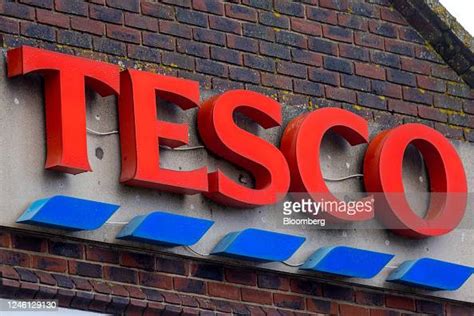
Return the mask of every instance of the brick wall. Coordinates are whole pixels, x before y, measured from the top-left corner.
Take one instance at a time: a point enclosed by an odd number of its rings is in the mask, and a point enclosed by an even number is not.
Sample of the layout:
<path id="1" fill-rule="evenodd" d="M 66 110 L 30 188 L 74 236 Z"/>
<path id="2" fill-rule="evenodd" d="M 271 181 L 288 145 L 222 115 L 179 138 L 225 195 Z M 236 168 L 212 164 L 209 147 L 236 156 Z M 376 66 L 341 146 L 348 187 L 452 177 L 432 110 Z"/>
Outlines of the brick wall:
<path id="1" fill-rule="evenodd" d="M 4 48 L 26 44 L 120 64 L 126 67 L 133 67 L 198 80 L 204 89 L 219 89 L 244 88 L 258 91 L 273 97 L 285 104 L 306 104 L 312 108 L 327 106 L 342 107 L 382 123 L 385 127 L 416 121 L 432 126 L 449 137 L 474 141 L 474 93 L 390 4 L 390 0 L 306 0 L 299 2 L 283 0 L 234 0 L 230 1 L 202 0 L 162 0 L 158 1 L 118 0 L 19 0 L 15 1 L 1 0 L 0 5 L 0 31 L 3 35 Z"/>
<path id="2" fill-rule="evenodd" d="M 125 249 L 113 246 L 70 241 L 66 241 L 62 238 L 37 235 L 23 232 L 2 229 L 0 236 L 0 270 L 1 276 L 0 297 L 31 298 L 42 299 L 53 298 L 58 299 L 61 306 L 117 314 L 124 312 L 131 315 L 155 315 L 163 310 L 165 315 L 207 315 L 232 313 L 247 315 L 306 315 L 315 313 L 347 316 L 406 315 L 415 313 L 445 315 L 473 315 L 474 307 L 464 304 L 366 288 L 329 283 L 310 277 L 298 277 L 256 269 L 247 269 L 237 266 L 224 266 L 220 264 Z"/>
<path id="3" fill-rule="evenodd" d="M 254 0 L 227 1 L 187 0 L 138 1 L 132 0 L 22 0 L 14 1 L 0 0 L 0 33 L 5 49 L 25 44 L 150 71 L 197 80 L 204 89 L 224 90 L 242 88 L 258 91 L 275 98 L 285 105 L 305 104 L 312 109 L 327 106 L 343 107 L 388 127 L 407 122 L 419 122 L 432 126 L 451 138 L 474 141 L 474 93 L 386 0 L 357 1 L 309 0 L 299 2 Z M 125 310 L 139 315 L 146 309 L 150 315 L 162 310 L 169 314 L 228 313 L 282 315 L 313 313 L 349 315 L 395 315 L 415 313 L 459 315 L 474 315 L 472 305 L 366 288 L 326 283 L 320 280 L 219 265 L 207 262 L 143 252 L 131 252 L 122 248 L 68 240 L 0 229 L 0 297 L 58 298 L 62 306 L 118 313 Z"/>

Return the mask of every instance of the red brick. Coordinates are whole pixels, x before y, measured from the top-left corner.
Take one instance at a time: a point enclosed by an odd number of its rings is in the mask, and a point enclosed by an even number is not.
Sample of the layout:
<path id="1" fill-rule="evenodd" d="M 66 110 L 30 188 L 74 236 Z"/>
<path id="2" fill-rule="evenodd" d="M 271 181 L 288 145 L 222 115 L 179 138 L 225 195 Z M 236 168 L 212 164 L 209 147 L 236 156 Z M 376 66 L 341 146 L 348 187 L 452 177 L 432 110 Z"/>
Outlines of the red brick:
<path id="1" fill-rule="evenodd" d="M 292 88 L 292 79 L 285 76 L 276 75 L 268 73 L 261 73 L 262 85 L 267 86 L 275 88 L 287 90 L 291 90 Z"/>
<path id="2" fill-rule="evenodd" d="M 102 276 L 102 266 L 99 265 L 86 262 L 72 260 L 68 262 L 69 269 L 69 273 L 71 274 L 75 274 L 86 277 L 97 278 L 101 278 Z"/>
<path id="3" fill-rule="evenodd" d="M 338 314 L 338 306 L 335 302 L 327 300 L 324 300 L 316 298 L 307 298 L 306 301 L 308 311 L 314 312 L 317 313 L 321 313 L 334 315 Z"/>
<path id="4" fill-rule="evenodd" d="M 162 19 L 173 20 L 174 18 L 174 11 L 172 7 L 158 3 L 146 1 L 141 1 L 142 14 L 151 16 L 157 18 Z"/>
<path id="5" fill-rule="evenodd" d="M 242 301 L 249 302 L 266 305 L 271 305 L 272 303 L 272 293 L 268 291 L 264 291 L 251 288 L 243 288 L 241 289 Z"/>
<path id="6" fill-rule="evenodd" d="M 10 234 L 6 232 L 0 232 L 0 247 L 9 248 L 11 245 Z"/>
<path id="7" fill-rule="evenodd" d="M 380 49 L 382 50 L 384 47 L 384 41 L 382 37 L 375 35 L 367 33 L 361 32 L 356 32 L 355 34 L 354 41 L 355 39 L 355 44 L 358 45 L 366 47 Z"/>
<path id="8" fill-rule="evenodd" d="M 144 293 L 140 290 L 140 288 L 134 286 L 124 285 L 125 288 L 131 298 L 141 299 L 142 300 L 146 299 L 146 297 Z"/>
<path id="9" fill-rule="evenodd" d="M 355 63 L 355 72 L 357 75 L 380 80 L 386 80 L 385 68 L 382 67 L 378 65 L 373 64 Z"/>
<path id="10" fill-rule="evenodd" d="M 231 20 L 227 18 L 216 16 L 209 16 L 209 24 L 210 28 L 228 33 L 234 33 L 240 35 L 241 35 L 242 31 L 241 30 L 241 22 L 238 22 L 234 20 Z"/>
<path id="11" fill-rule="evenodd" d="M 355 315 L 362 316 L 369 316 L 369 310 L 366 308 L 354 305 L 340 304 L 339 306 L 340 314 L 338 315 L 345 316 L 351 316 Z"/>
<path id="12" fill-rule="evenodd" d="M 141 300 L 131 299 L 128 305 L 124 314 L 127 315 L 143 315 L 143 313 L 147 306 L 147 302 Z"/>
<path id="13" fill-rule="evenodd" d="M 86 248 L 86 257 L 88 260 L 95 261 L 111 263 L 118 263 L 119 261 L 119 256 L 118 252 L 105 247 L 101 247 L 93 245 L 88 245 Z"/>
<path id="14" fill-rule="evenodd" d="M 58 290 L 55 288 L 40 286 L 38 291 L 35 297 L 36 300 L 51 300 L 55 298 Z"/>
<path id="15" fill-rule="evenodd" d="M 72 29 L 97 35 L 102 36 L 104 33 L 105 27 L 103 22 L 92 20 L 86 18 L 78 17 L 73 16 L 72 18 L 71 16 L 71 27 Z"/>
<path id="16" fill-rule="evenodd" d="M 101 281 L 91 280 L 90 283 L 94 290 L 95 291 L 102 294 L 112 294 L 112 290 L 108 285 L 107 283 Z"/>
<path id="17" fill-rule="evenodd" d="M 415 302 L 413 298 L 400 296 L 390 295 L 386 295 L 385 302 L 386 306 L 389 307 L 399 309 L 407 310 L 411 311 L 415 311 Z"/>
<path id="18" fill-rule="evenodd" d="M 32 283 L 20 283 L 20 289 L 15 296 L 15 299 L 33 299 L 36 295 L 39 290 L 39 285 Z M 11 281 L 13 280 L 8 280 Z"/>
<path id="19" fill-rule="evenodd" d="M 53 8 L 53 4 L 54 0 L 20 0 L 19 2 L 21 3 L 30 5 L 42 8 L 51 9 Z"/>
<path id="20" fill-rule="evenodd" d="M 192 28 L 189 26 L 181 24 L 175 22 L 165 21 L 159 21 L 159 25 L 160 33 L 162 33 L 172 35 L 179 37 L 190 39 L 192 38 Z"/>
<path id="21" fill-rule="evenodd" d="M 173 288 L 173 281 L 172 277 L 167 275 L 156 273 L 144 272 L 140 272 L 139 275 L 139 283 L 144 286 L 153 287 L 164 289 L 168 289 L 169 290 Z"/>
<path id="22" fill-rule="evenodd" d="M 136 284 L 138 280 L 138 276 L 137 271 L 127 268 L 123 268 L 111 266 L 105 266 L 104 269 L 104 275 L 106 279 L 119 282 L 125 283 Z"/>
<path id="23" fill-rule="evenodd" d="M 86 310 L 93 300 L 94 298 L 94 294 L 86 292 L 76 292 L 76 294 L 72 299 L 70 305 L 70 307 L 77 309 L 81 309 Z"/>
<path id="24" fill-rule="evenodd" d="M 372 80 L 372 92 L 379 95 L 400 99 L 402 98 L 402 89 L 400 85 L 387 82 L 386 81 Z"/>
<path id="25" fill-rule="evenodd" d="M 46 252 L 47 250 L 47 240 L 43 238 L 26 235 L 16 234 L 11 235 L 12 241 L 12 247 L 15 248 L 23 250 L 39 252 Z"/>
<path id="26" fill-rule="evenodd" d="M 251 8 L 239 5 L 233 4 L 226 4 L 225 7 L 225 12 L 226 16 L 237 19 L 252 22 L 256 22 L 257 20 L 257 14 L 256 10 Z"/>
<path id="27" fill-rule="evenodd" d="M 233 300 L 239 300 L 240 298 L 240 290 L 237 286 L 229 284 L 213 282 L 209 282 L 207 286 L 209 295 Z"/>
<path id="28" fill-rule="evenodd" d="M 183 306 L 194 307 L 199 307 L 199 304 L 195 297 L 191 295 L 179 294 L 179 296 L 181 300 Z"/>
<path id="29" fill-rule="evenodd" d="M 164 301 L 168 303 L 175 304 L 182 304 L 182 301 L 179 294 L 168 292 L 160 292 L 163 297 Z"/>
<path id="30" fill-rule="evenodd" d="M 125 12 L 125 25 L 136 28 L 156 32 L 158 31 L 158 24 L 157 19 L 137 14 L 127 12 L 126 14 Z"/>
<path id="31" fill-rule="evenodd" d="M 201 294 L 205 294 L 206 292 L 206 285 L 203 281 L 195 279 L 176 277 L 174 279 L 174 286 L 175 290 L 183 292 Z"/>
<path id="32" fill-rule="evenodd" d="M 432 76 L 443 79 L 447 79 L 447 80 L 460 82 L 461 80 L 457 73 L 450 67 L 449 66 L 439 65 L 433 65 L 431 71 Z M 428 75 L 430 74 L 428 73 L 422 73 Z M 427 64 L 429 63 L 425 62 L 423 63 Z M 419 60 L 415 60 L 413 61 L 417 61 Z"/>
<path id="33" fill-rule="evenodd" d="M 239 268 L 225 268 L 225 278 L 227 282 L 235 283 L 240 284 L 252 286 L 256 286 L 257 282 L 257 276 L 255 272 L 250 270 L 246 270 Z"/>
<path id="34" fill-rule="evenodd" d="M 38 278 L 40 282 L 40 283 L 48 285 L 56 285 L 56 280 L 50 273 L 42 271 L 35 271 L 35 273 Z"/>
<path id="35" fill-rule="evenodd" d="M 381 8 L 381 19 L 386 21 L 395 23 L 403 25 L 408 25 L 408 24 L 403 16 L 395 9 L 391 7 L 387 8 Z"/>
<path id="36" fill-rule="evenodd" d="M 291 291 L 295 293 L 311 295 L 320 296 L 322 295 L 322 291 L 320 283 L 317 282 L 313 280 L 307 279 L 291 279 L 290 283 L 290 287 Z"/>
<path id="37" fill-rule="evenodd" d="M 368 24 L 367 20 L 359 16 L 351 14 L 338 14 L 338 23 L 339 25 L 344 27 L 362 31 L 368 31 Z"/>
<path id="38" fill-rule="evenodd" d="M 213 0 L 192 0 L 192 5 L 193 9 L 200 11 L 202 11 L 219 15 L 223 15 L 224 13 L 224 5 L 222 2 Z"/>
<path id="39" fill-rule="evenodd" d="M 384 294 L 376 292 L 359 290 L 355 292 L 355 299 L 356 303 L 363 305 L 378 306 L 382 306 L 385 304 L 384 299 Z"/>
<path id="40" fill-rule="evenodd" d="M 409 43 L 404 41 L 400 41 L 393 39 L 387 38 L 383 41 L 385 41 L 385 49 L 386 51 L 402 55 L 405 55 L 410 57 L 414 56 L 414 44 Z"/>
<path id="41" fill-rule="evenodd" d="M 446 304 L 446 315 L 449 316 L 470 316 L 474 315 L 474 307 L 472 306 L 462 306 L 450 304 Z"/>
<path id="42" fill-rule="evenodd" d="M 323 9 L 323 8 L 307 6 L 307 10 L 306 12 L 309 19 L 325 23 L 336 25 L 337 23 L 337 15 L 336 11 L 332 10 Z"/>
<path id="43" fill-rule="evenodd" d="M 66 272 L 67 268 L 67 261 L 63 259 L 55 257 L 37 256 L 32 256 L 32 267 L 38 269 L 57 272 Z"/>
<path id="44" fill-rule="evenodd" d="M 120 264 L 123 266 L 141 269 L 148 270 L 154 270 L 155 266 L 155 259 L 153 256 L 145 254 L 130 252 L 122 252 L 120 258 Z"/>
<path id="45" fill-rule="evenodd" d="M 7 18 L 3 17 L 0 16 L 0 32 L 10 33 L 14 34 L 18 34 L 19 32 L 19 25 L 18 21 L 15 21 L 12 19 Z"/>
<path id="46" fill-rule="evenodd" d="M 112 300 L 112 298 L 108 295 L 98 294 L 94 294 L 94 295 L 93 299 L 88 307 L 88 310 L 94 311 L 96 312 L 105 313 L 109 304 Z"/>
<path id="47" fill-rule="evenodd" d="M 340 57 L 342 57 L 356 60 L 361 61 L 365 61 L 365 62 L 369 61 L 369 49 L 352 45 L 340 43 L 338 44 L 339 48 L 339 53 Z"/>
<path id="48" fill-rule="evenodd" d="M 166 258 L 164 257 L 157 257 L 156 260 L 156 270 L 159 271 L 168 273 L 184 275 L 188 275 L 189 269 L 189 263 L 187 260 Z"/>
<path id="49" fill-rule="evenodd" d="M 404 101 L 399 100 L 395 100 L 389 99 L 388 102 L 388 109 L 391 111 L 398 113 L 410 115 L 415 116 L 417 116 L 418 112 L 418 105 Z"/>
<path id="50" fill-rule="evenodd" d="M 121 0 L 106 0 L 107 5 L 118 9 L 130 11 L 135 12 L 139 12 L 139 6 L 140 8 L 139 2 L 141 1 L 137 0 L 129 0 L 125 1 Z"/>
<path id="51" fill-rule="evenodd" d="M 88 12 L 88 4 L 80 0 L 55 0 L 55 9 L 58 11 L 67 13 L 75 15 L 78 15 L 87 16 Z"/>
<path id="52" fill-rule="evenodd" d="M 69 243 L 57 241 L 49 241 L 49 253 L 54 255 L 67 257 L 81 259 L 83 258 L 84 248 L 85 247 L 81 244 L 75 243 Z"/>
<path id="53" fill-rule="evenodd" d="M 325 8 L 341 11 L 346 11 L 348 8 L 348 1 L 346 0 L 319 0 L 319 6 Z"/>
<path id="54" fill-rule="evenodd" d="M 290 62 L 281 61 L 276 64 L 277 66 L 277 73 L 286 75 L 303 79 L 307 77 L 307 67 L 305 66 Z"/>
<path id="55" fill-rule="evenodd" d="M 2 1 L 2 3 L 0 3 L 0 11 L 2 15 L 11 16 L 17 18 L 29 20 L 34 20 L 35 14 L 35 9 L 26 5 L 25 5 L 12 2 Z"/>
<path id="56" fill-rule="evenodd" d="M 417 75 L 417 82 L 419 87 L 423 89 L 440 92 L 445 92 L 446 90 L 446 84 L 443 80 L 439 79 L 437 79 L 425 76 Z"/>
<path id="57" fill-rule="evenodd" d="M 121 41 L 126 42 L 135 43 L 139 44 L 141 36 L 140 37 L 140 32 L 132 29 L 127 28 L 120 26 L 110 24 L 106 26 L 107 37 L 108 37 Z"/>
<path id="58" fill-rule="evenodd" d="M 305 50 L 297 49 L 292 49 L 291 53 L 292 57 L 292 60 L 295 62 L 313 66 L 320 67 L 322 64 L 322 55 L 317 53 L 311 52 Z"/>
<path id="59" fill-rule="evenodd" d="M 284 294 L 280 293 L 274 293 L 273 296 L 274 304 L 279 307 L 286 308 L 301 310 L 305 308 L 305 305 L 304 298 L 301 296 Z"/>
<path id="60" fill-rule="evenodd" d="M 13 267 L 7 265 L 3 265 L 1 266 L 0 267 L 0 277 L 3 278 L 11 279 L 15 280 L 19 280 L 19 276 L 17 272 Z"/>
<path id="61" fill-rule="evenodd" d="M 446 114 L 441 112 L 441 110 L 437 108 L 420 105 L 419 107 L 418 105 L 418 113 L 421 118 L 437 121 L 443 122 L 447 122 L 447 116 Z"/>
<path id="62" fill-rule="evenodd" d="M 191 262 L 191 275 L 195 277 L 218 281 L 223 281 L 224 277 L 223 267 L 217 264 L 210 264 L 197 262 L 193 262 L 192 264 Z"/>
<path id="63" fill-rule="evenodd" d="M 289 289 L 289 281 L 288 277 L 282 276 L 276 274 L 264 273 L 260 273 L 262 274 L 258 274 L 258 287 L 262 288 L 275 289 L 281 290 L 284 291 L 288 291 Z"/>
<path id="64" fill-rule="evenodd" d="M 231 34 L 227 34 L 227 45 L 229 48 L 250 52 L 254 52 L 254 53 L 258 52 L 258 42 L 257 40 L 245 37 L 238 36 Z"/>
<path id="65" fill-rule="evenodd" d="M 61 307 L 69 308 L 67 307 L 69 307 L 73 297 L 74 297 L 75 293 L 73 291 L 64 289 L 58 289 L 56 298 L 58 301 L 58 305 Z"/>
<path id="66" fill-rule="evenodd" d="M 449 138 L 460 140 L 462 140 L 464 136 L 463 133 L 463 129 L 460 127 L 456 127 L 436 122 L 434 125 L 435 129 L 442 133 L 444 135 Z"/>
<path id="67" fill-rule="evenodd" d="M 52 12 L 47 10 L 37 9 L 36 11 L 37 21 L 40 23 L 46 24 L 50 25 L 64 28 L 68 28 L 69 26 L 69 18 L 67 15 L 55 13 Z"/>
<path id="68" fill-rule="evenodd" d="M 347 29 L 347 28 L 337 26 L 323 25 L 323 36 L 332 40 L 344 42 L 348 43 L 352 43 L 353 39 L 353 35 L 352 31 Z"/>
<path id="69" fill-rule="evenodd" d="M 328 87 L 325 88 L 326 93 L 326 97 L 333 100 L 346 102 L 349 103 L 355 103 L 356 101 L 356 96 L 355 91 L 342 88 Z"/>
<path id="70" fill-rule="evenodd" d="M 296 18 L 292 17 L 290 21 L 291 23 L 291 30 L 295 32 L 296 32 L 313 36 L 320 36 L 322 35 L 322 31 L 321 24 L 303 19 L 299 18 Z"/>
<path id="71" fill-rule="evenodd" d="M 163 311 L 164 311 L 165 307 L 163 304 L 154 302 L 149 302 L 147 305 L 147 307 L 144 312 L 143 315 L 143 316 L 147 316 L 162 315 Z"/>
<path id="72" fill-rule="evenodd" d="M 112 295 L 121 296 L 125 297 L 129 296 L 129 294 L 125 287 L 121 285 L 112 283 L 107 284 L 110 288 L 112 292 Z"/>
<path id="73" fill-rule="evenodd" d="M 76 277 L 70 277 L 71 281 L 74 283 L 75 287 L 77 290 L 88 291 L 92 291 L 93 289 L 93 287 L 91 283 L 95 281 L 93 280 L 89 281 L 89 279 Z"/>
<path id="74" fill-rule="evenodd" d="M 417 73 L 428 75 L 429 75 L 431 70 L 431 66 L 430 63 L 412 58 L 401 57 L 401 68 L 404 70 L 412 72 Z"/>

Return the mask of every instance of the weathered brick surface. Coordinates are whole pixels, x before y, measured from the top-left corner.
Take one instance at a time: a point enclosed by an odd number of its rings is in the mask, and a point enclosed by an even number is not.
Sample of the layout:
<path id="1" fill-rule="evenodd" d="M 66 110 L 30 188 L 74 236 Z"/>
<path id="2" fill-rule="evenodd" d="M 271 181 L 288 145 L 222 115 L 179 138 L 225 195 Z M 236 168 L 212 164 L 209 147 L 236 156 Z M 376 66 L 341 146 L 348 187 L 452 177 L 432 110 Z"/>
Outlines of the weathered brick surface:
<path id="1" fill-rule="evenodd" d="M 338 1 L 328 0 L 299 2 L 246 0 L 225 2 L 217 0 L 147 1 L 108 1 L 23 0 L 16 2 L 5 2 L 0 4 L 0 31 L 3 35 L 3 46 L 10 47 L 25 44 L 52 48 L 56 42 L 58 51 L 114 62 L 120 61 L 127 66 L 145 69 L 161 69 L 166 73 L 201 81 L 202 86 L 213 89 L 228 88 L 245 88 L 274 94 L 280 102 L 290 104 L 307 103 L 307 96 L 315 96 L 326 101 L 346 102 L 355 106 L 354 111 L 366 111 L 370 120 L 375 118 L 376 110 L 388 109 L 387 116 L 399 115 L 400 111 L 392 110 L 389 105 L 399 102 L 424 104 L 435 108 L 418 111 L 403 111 L 414 117 L 434 122 L 444 121 L 447 115 L 448 128 L 435 124 L 444 135 L 471 141 L 470 130 L 474 106 L 471 89 L 436 53 L 398 11 L 390 6 L 390 1 Z M 387 98 L 384 102 L 369 95 L 356 95 L 356 91 L 369 92 Z M 394 109 L 410 107 L 398 104 Z M 359 77 L 373 79 L 369 83 Z M 338 89 L 325 88 L 328 84 Z M 321 85 L 310 84 L 308 79 Z M 460 134 L 452 132 L 456 129 L 460 129 Z"/>
<path id="2" fill-rule="evenodd" d="M 117 246 L 65 240 L 57 241 L 38 236 L 33 233 L 22 233 L 3 228 L 0 233 L 0 297 L 56 299 L 62 307 L 116 314 L 124 313 L 128 315 L 153 315 L 157 313 L 189 315 L 243 314 L 248 315 L 304 315 L 311 313 L 338 315 L 399 315 L 404 313 L 446 315 L 472 315 L 474 306 L 455 302 L 430 300 L 412 295 L 402 295 L 355 286 L 343 286 L 305 276 L 291 276 L 238 266 L 230 266 L 197 260 L 191 260 L 173 256 L 165 256 L 150 252 L 131 252 Z"/>

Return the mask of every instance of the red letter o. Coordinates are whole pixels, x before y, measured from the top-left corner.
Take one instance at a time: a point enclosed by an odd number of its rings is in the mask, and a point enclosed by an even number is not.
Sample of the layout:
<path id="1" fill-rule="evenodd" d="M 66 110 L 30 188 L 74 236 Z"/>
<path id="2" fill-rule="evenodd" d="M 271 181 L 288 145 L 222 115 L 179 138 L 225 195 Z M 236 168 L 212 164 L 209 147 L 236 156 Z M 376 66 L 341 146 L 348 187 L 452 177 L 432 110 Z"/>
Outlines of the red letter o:
<path id="1" fill-rule="evenodd" d="M 382 192 L 382 196 L 376 199 L 376 214 L 388 228 L 401 235 L 416 238 L 423 238 L 445 234 L 456 228 L 462 219 L 465 211 L 467 200 L 467 181 L 462 162 L 455 149 L 444 136 L 432 128 L 419 124 L 407 124 L 379 134 L 370 142 L 364 161 L 364 176 L 367 192 Z M 430 180 L 430 191 L 437 194 L 432 196 L 427 214 L 424 218 L 419 217 L 410 207 L 406 198 L 402 176 L 403 158 L 406 149 L 409 144 L 413 144 L 422 154 L 427 167 Z"/>

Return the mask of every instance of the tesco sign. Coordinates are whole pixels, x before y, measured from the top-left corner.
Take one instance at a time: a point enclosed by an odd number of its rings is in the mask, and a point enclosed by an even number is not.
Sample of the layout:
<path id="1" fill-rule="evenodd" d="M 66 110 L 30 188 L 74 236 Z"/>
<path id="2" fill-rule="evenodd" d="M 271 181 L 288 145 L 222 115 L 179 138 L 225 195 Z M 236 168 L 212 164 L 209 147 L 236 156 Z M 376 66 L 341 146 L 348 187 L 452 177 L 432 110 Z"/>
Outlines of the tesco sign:
<path id="1" fill-rule="evenodd" d="M 324 108 L 293 118 L 284 131 L 279 148 L 261 138 L 240 128 L 233 120 L 233 113 L 241 112 L 266 129 L 282 126 L 281 104 L 268 97 L 252 91 L 232 90 L 213 97 L 200 104 L 199 82 L 130 69 L 122 71 L 115 65 L 25 46 L 7 51 L 8 76 L 13 77 L 35 72 L 43 75 L 45 88 L 46 136 L 47 149 L 46 168 L 72 174 L 91 171 L 87 151 L 85 87 L 91 88 L 102 96 L 117 95 L 121 152 L 121 183 L 184 194 L 202 194 L 216 202 L 234 207 L 249 208 L 277 203 L 288 192 L 304 193 L 311 197 L 323 196 L 327 199 L 337 200 L 325 184 L 320 167 L 319 156 L 322 138 L 329 129 L 343 137 L 352 145 L 368 143 L 363 169 L 366 192 L 382 193 L 383 198 L 376 200 L 376 214 L 382 221 L 402 227 L 395 232 L 408 237 L 421 238 L 445 234 L 457 227 L 463 217 L 467 201 L 467 181 L 461 159 L 450 142 L 436 130 L 421 124 L 407 124 L 383 131 L 369 141 L 368 122 L 360 116 L 338 108 Z M 175 104 L 184 110 L 199 108 L 197 119 L 198 132 L 206 148 L 218 156 L 250 172 L 255 180 L 255 187 L 250 188 L 237 183 L 220 170 L 209 172 L 206 166 L 190 171 L 182 171 L 160 168 L 159 145 L 178 147 L 188 143 L 188 126 L 157 119 L 156 96 Z M 409 144 L 414 145 L 423 155 L 429 175 L 431 192 L 441 193 L 431 198 L 428 214 L 423 219 L 413 211 L 404 195 L 402 168 L 404 152 Z M 370 220 L 374 213 L 361 213 L 357 216 L 331 213 L 332 220 Z"/>

